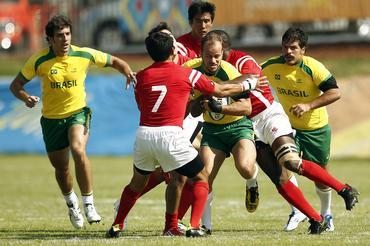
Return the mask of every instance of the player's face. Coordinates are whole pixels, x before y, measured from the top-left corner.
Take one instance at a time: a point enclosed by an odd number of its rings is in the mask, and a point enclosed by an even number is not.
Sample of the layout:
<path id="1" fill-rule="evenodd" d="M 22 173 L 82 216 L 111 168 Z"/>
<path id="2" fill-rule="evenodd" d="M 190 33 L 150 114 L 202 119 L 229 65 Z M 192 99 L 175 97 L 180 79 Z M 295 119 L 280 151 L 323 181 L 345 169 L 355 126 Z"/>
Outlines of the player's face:
<path id="1" fill-rule="evenodd" d="M 222 43 L 219 41 L 209 41 L 204 45 L 204 49 L 202 51 L 203 67 L 206 73 L 211 74 L 215 74 L 217 71 L 220 65 L 223 55 Z"/>
<path id="2" fill-rule="evenodd" d="M 296 65 L 302 61 L 304 53 L 305 53 L 305 47 L 301 48 L 299 45 L 299 41 L 290 41 L 292 42 L 287 42 L 282 45 L 282 51 L 286 64 L 291 65 L 291 66 Z"/>
<path id="3" fill-rule="evenodd" d="M 58 56 L 62 56 L 67 55 L 70 47 L 71 41 L 71 32 L 69 27 L 64 27 L 64 28 L 57 30 L 54 32 L 54 36 L 49 39 L 49 41 L 55 54 Z"/>
<path id="4" fill-rule="evenodd" d="M 212 23 L 211 14 L 208 12 L 200 14 L 199 14 L 194 17 L 191 24 L 192 32 L 192 34 L 195 38 L 200 40 L 203 37 L 211 30 L 213 22 Z"/>

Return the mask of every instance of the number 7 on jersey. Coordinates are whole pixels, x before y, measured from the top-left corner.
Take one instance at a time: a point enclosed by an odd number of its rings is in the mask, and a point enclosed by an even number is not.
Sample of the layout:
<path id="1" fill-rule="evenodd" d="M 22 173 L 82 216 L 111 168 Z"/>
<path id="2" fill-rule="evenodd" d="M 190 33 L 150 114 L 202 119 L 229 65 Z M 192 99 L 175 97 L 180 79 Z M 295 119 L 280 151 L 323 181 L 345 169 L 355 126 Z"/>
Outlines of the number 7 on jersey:
<path id="1" fill-rule="evenodd" d="M 167 92 L 167 89 L 165 85 L 161 85 L 157 86 L 152 86 L 152 91 L 159 91 L 161 92 L 154 106 L 153 107 L 151 112 L 157 112 L 159 107 L 161 104 Z"/>

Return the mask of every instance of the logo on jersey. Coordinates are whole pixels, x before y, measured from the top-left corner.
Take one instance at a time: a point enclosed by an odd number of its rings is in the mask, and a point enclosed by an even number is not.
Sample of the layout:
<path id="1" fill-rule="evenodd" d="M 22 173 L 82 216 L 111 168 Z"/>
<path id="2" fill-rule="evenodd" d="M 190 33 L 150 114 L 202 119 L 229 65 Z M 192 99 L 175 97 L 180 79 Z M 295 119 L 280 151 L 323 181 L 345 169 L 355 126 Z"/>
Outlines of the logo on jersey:
<path id="1" fill-rule="evenodd" d="M 298 97 L 307 97 L 310 96 L 306 94 L 306 91 L 296 90 L 285 89 L 283 88 L 277 87 L 277 92 L 278 94 L 291 96 Z"/>
<path id="2" fill-rule="evenodd" d="M 69 80 L 71 81 L 57 82 L 52 82 L 50 83 L 51 87 L 51 88 L 56 89 L 64 89 L 73 87 L 77 86 L 77 81 L 75 80 Z"/>
<path id="3" fill-rule="evenodd" d="M 58 73 L 57 69 L 52 69 L 50 70 L 50 74 L 54 75 L 52 74 L 57 74 Z"/>
<path id="4" fill-rule="evenodd" d="M 275 80 L 280 80 L 281 76 L 280 74 L 275 74 Z"/>

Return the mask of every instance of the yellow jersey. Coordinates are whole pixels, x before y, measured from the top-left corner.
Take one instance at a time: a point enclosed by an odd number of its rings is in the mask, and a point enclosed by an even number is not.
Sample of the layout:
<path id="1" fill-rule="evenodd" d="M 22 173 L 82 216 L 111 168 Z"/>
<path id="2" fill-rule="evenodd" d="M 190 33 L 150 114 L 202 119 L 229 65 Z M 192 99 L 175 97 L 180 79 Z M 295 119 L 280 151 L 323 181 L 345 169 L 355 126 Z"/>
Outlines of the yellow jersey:
<path id="1" fill-rule="evenodd" d="M 203 62 L 201 58 L 197 58 L 189 61 L 182 65 L 186 67 L 192 68 L 199 71 L 211 80 L 219 84 L 225 81 L 231 80 L 241 75 L 236 68 L 229 63 L 225 61 L 221 61 L 220 66 L 216 73 L 212 75 L 208 75 L 204 70 L 202 66 Z M 203 115 L 205 122 L 216 124 L 227 124 L 238 120 L 244 117 L 244 116 L 225 115 L 225 114 L 218 113 L 206 111 Z M 227 105 L 232 103 L 233 99 L 230 97 L 223 98 L 216 98 L 223 105 Z M 198 91 L 194 91 L 194 99 L 202 95 L 199 91 Z"/>
<path id="2" fill-rule="evenodd" d="M 322 107 L 308 111 L 299 118 L 294 115 L 290 111 L 291 106 L 297 104 L 310 102 L 321 95 L 322 91 L 318 88 L 327 81 L 332 75 L 323 64 L 313 58 L 304 55 L 302 62 L 294 66 L 287 65 L 283 56 L 279 57 L 274 57 L 266 61 L 262 65 L 262 71 L 269 81 L 285 111 L 289 117 L 291 123 L 294 128 L 301 130 L 314 130 L 322 127 L 328 124 L 328 116 L 326 107 Z"/>
<path id="3" fill-rule="evenodd" d="M 20 73 L 24 80 L 29 81 L 37 76 L 41 79 L 42 102 L 42 114 L 45 118 L 56 119 L 60 119 L 68 117 L 86 106 L 86 102 L 85 81 L 89 66 L 93 64 L 102 67 L 107 66 L 110 62 L 110 55 L 90 48 L 82 48 L 71 45 L 68 55 L 61 57 L 55 55 L 51 47 L 46 48 L 28 59 Z"/>

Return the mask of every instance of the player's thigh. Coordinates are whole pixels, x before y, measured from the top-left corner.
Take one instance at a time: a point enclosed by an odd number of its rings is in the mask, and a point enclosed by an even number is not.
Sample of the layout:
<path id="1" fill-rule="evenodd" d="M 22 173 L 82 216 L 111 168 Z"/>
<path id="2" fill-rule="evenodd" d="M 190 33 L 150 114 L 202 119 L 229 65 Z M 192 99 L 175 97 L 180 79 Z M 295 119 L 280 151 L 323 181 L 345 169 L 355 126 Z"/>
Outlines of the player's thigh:
<path id="1" fill-rule="evenodd" d="M 210 175 L 215 165 L 220 166 L 226 157 L 226 155 L 223 151 L 207 146 L 201 146 L 200 153 L 201 158 L 204 164 L 206 172 Z M 219 170 L 219 167 L 215 167 L 218 168 Z"/>
<path id="2" fill-rule="evenodd" d="M 68 131 L 68 136 L 70 144 L 71 150 L 73 152 L 79 153 L 84 152 L 85 152 L 86 144 L 88 140 L 89 134 L 89 129 L 91 121 L 91 112 L 90 108 L 86 107 L 81 110 L 81 111 L 76 113 L 72 115 L 66 119 L 67 123 Z"/>

